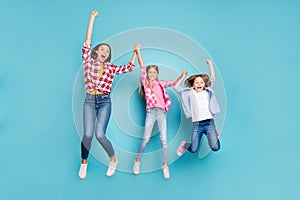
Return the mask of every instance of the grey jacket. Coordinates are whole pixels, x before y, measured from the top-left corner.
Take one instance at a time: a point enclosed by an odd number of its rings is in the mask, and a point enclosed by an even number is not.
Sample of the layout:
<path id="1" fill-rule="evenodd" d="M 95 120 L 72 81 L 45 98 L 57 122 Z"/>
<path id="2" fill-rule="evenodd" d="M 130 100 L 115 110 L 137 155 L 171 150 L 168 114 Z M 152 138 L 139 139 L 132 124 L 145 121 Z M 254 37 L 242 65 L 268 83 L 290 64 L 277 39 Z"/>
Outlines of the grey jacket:
<path id="1" fill-rule="evenodd" d="M 190 118 L 192 116 L 191 112 L 190 97 L 189 97 L 193 89 L 192 87 L 188 87 L 184 88 L 182 86 L 178 86 L 180 87 L 174 89 L 180 94 L 181 98 L 182 107 L 185 114 L 186 118 Z M 212 87 L 207 87 L 206 86 L 205 90 L 208 91 L 210 99 L 209 104 L 209 106 L 210 110 L 213 115 L 219 112 L 220 112 L 220 108 L 214 92 L 212 88 Z M 213 87 L 214 82 L 215 82 L 215 78 L 211 78 L 211 84 Z"/>

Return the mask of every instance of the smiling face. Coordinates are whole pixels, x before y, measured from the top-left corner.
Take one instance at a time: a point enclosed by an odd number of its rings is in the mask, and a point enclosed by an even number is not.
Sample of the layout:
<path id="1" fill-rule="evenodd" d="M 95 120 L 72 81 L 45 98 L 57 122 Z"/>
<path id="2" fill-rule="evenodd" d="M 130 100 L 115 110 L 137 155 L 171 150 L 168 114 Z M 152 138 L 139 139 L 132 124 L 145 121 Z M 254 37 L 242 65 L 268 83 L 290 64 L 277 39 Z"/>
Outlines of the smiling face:
<path id="1" fill-rule="evenodd" d="M 104 61 L 106 61 L 110 55 L 110 50 L 109 46 L 102 44 L 104 45 L 100 45 L 98 49 L 96 50 L 97 58 L 99 59 L 100 63 L 104 63 Z"/>
<path id="2" fill-rule="evenodd" d="M 196 78 L 195 79 L 193 84 L 193 88 L 197 91 L 195 92 L 199 92 L 203 91 L 205 87 L 205 83 L 203 79 L 201 78 L 203 77 L 198 77 Z"/>
<path id="3" fill-rule="evenodd" d="M 147 76 L 150 81 L 156 80 L 158 76 L 158 72 L 154 67 L 150 67 L 147 71 Z"/>

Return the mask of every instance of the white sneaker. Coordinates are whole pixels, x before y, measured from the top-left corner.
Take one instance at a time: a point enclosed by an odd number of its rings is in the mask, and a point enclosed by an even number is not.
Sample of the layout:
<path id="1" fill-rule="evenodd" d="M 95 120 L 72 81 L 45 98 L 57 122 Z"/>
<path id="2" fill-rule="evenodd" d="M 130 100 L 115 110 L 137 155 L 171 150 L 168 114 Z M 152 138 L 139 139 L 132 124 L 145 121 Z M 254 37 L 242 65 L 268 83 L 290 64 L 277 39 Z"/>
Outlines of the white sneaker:
<path id="1" fill-rule="evenodd" d="M 140 162 L 135 161 L 134 163 L 133 170 L 134 174 L 137 175 L 139 174 L 140 170 Z"/>
<path id="2" fill-rule="evenodd" d="M 117 167 L 118 161 L 117 160 L 114 162 L 111 161 L 108 167 L 108 169 L 106 173 L 106 176 L 112 176 L 114 174 Z"/>
<path id="3" fill-rule="evenodd" d="M 87 174 L 86 172 L 87 170 L 87 164 L 82 164 L 81 163 L 80 168 L 78 175 L 80 179 L 85 179 Z"/>
<path id="4" fill-rule="evenodd" d="M 169 179 L 170 177 L 169 169 L 168 166 L 164 165 L 162 167 L 163 175 L 165 179 Z"/>

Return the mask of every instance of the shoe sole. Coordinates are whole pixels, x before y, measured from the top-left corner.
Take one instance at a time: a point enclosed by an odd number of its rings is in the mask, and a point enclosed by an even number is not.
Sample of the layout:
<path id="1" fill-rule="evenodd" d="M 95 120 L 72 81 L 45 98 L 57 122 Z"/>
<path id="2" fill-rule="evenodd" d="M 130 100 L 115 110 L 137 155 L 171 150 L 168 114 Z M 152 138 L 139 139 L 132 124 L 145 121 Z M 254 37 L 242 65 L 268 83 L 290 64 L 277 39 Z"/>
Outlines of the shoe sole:
<path id="1" fill-rule="evenodd" d="M 110 177 L 114 175 L 115 174 L 115 170 L 112 174 L 107 174 L 106 172 L 106 176 Z"/>
<path id="2" fill-rule="evenodd" d="M 86 178 L 86 176 L 84 177 L 77 176 L 82 180 Z"/>

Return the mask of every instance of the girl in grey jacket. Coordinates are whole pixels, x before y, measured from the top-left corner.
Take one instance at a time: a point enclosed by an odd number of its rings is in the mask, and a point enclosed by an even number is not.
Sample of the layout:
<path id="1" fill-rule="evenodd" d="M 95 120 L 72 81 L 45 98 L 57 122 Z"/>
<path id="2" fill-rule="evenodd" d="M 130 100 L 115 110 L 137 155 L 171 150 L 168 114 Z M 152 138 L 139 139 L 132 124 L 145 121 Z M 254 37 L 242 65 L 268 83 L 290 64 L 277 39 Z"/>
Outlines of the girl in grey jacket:
<path id="1" fill-rule="evenodd" d="M 211 60 L 207 59 L 206 61 L 210 68 L 210 77 L 206 74 L 193 75 L 186 79 L 185 84 L 186 88 L 182 88 L 181 84 L 183 80 L 186 76 L 187 72 L 183 71 L 183 75 L 179 80 L 175 86 L 175 90 L 179 93 L 181 97 L 183 110 L 185 114 L 186 118 L 192 118 L 193 125 L 192 132 L 192 136 L 191 143 L 188 143 L 188 141 L 182 141 L 180 145 L 177 150 L 177 155 L 180 156 L 187 150 L 193 153 L 197 152 L 203 134 L 206 134 L 210 148 L 214 151 L 218 151 L 220 147 L 219 135 L 216 129 L 214 121 L 214 115 L 219 112 L 220 112 L 220 108 L 214 93 L 212 87 L 215 81 L 215 73 L 213 64 Z"/>

